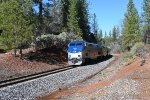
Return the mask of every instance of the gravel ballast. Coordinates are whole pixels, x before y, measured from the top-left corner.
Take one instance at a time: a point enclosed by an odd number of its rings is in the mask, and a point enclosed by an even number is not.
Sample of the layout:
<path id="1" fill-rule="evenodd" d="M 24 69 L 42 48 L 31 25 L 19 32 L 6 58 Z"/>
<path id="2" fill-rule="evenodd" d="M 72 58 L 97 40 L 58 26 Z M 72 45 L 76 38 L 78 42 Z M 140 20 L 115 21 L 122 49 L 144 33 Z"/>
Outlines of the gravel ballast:
<path id="1" fill-rule="evenodd" d="M 111 62 L 116 58 L 113 57 L 108 60 L 97 64 L 84 66 L 78 67 L 73 69 L 58 73 L 51 75 L 36 79 L 21 83 L 15 85 L 2 88 L 0 88 L 0 100 L 16 100 L 20 99 L 27 100 L 33 100 L 37 97 L 43 96 L 48 94 L 70 86 L 76 83 L 84 80 L 89 77 L 94 75 L 105 68 Z"/>
<path id="2" fill-rule="evenodd" d="M 137 87 L 139 87 L 139 86 L 138 82 L 127 78 L 123 78 L 125 79 L 120 79 L 114 82 L 114 83 L 107 87 L 105 87 L 106 93 L 106 94 L 96 98 L 96 100 L 138 100 L 141 98 L 138 96 L 138 92 Z"/>

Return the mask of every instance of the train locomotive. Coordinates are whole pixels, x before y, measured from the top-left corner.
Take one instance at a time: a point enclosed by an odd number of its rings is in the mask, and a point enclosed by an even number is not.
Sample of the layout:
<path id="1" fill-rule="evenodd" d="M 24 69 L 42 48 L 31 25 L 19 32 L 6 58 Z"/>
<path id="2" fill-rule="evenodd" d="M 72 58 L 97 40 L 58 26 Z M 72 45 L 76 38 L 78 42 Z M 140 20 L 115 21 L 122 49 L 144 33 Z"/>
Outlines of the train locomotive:
<path id="1" fill-rule="evenodd" d="M 80 65 L 86 62 L 87 61 L 96 59 L 101 58 L 105 56 L 111 55 L 110 54 L 110 49 L 102 45 L 91 43 L 83 41 L 73 41 L 69 43 L 68 46 L 68 64 L 71 65 Z"/>

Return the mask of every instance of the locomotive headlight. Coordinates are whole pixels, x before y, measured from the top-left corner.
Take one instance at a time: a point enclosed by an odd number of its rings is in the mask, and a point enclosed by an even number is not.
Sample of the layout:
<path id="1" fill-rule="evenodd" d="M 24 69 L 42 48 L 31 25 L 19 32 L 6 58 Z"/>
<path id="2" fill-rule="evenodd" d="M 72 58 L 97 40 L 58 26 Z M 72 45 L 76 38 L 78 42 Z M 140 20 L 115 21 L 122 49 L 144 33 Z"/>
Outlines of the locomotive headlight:
<path id="1" fill-rule="evenodd" d="M 78 54 L 78 58 L 81 59 L 82 58 L 81 54 Z"/>

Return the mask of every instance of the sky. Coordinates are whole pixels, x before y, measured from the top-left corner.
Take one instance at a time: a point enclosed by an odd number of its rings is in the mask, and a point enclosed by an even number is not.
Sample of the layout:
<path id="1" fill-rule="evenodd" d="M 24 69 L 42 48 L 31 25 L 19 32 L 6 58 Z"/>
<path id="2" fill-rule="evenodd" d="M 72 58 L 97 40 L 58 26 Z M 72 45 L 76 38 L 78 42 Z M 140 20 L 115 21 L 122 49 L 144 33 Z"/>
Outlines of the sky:
<path id="1" fill-rule="evenodd" d="M 114 26 L 118 26 L 121 27 L 123 22 L 125 12 L 127 11 L 127 5 L 129 0 L 89 0 L 89 10 L 90 14 L 91 14 L 95 13 L 96 15 L 96 16 L 100 30 L 101 28 L 104 34 L 105 30 L 107 33 L 111 30 L 112 30 Z M 141 16 L 142 10 L 142 4 L 143 0 L 133 0 L 136 8 L 137 9 L 140 16 Z"/>

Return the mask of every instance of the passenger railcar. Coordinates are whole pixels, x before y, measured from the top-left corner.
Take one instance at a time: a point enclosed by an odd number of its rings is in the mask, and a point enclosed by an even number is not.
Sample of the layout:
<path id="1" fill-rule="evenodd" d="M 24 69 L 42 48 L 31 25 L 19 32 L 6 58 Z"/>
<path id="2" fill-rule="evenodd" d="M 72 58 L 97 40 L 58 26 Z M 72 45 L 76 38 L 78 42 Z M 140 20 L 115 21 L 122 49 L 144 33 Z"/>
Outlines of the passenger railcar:
<path id="1" fill-rule="evenodd" d="M 68 64 L 71 65 L 80 65 L 84 63 L 86 63 L 84 62 L 90 59 L 97 59 L 97 58 L 106 56 L 110 54 L 110 49 L 107 48 L 107 47 L 100 45 L 96 44 L 83 41 L 73 41 L 69 43 L 68 46 Z"/>

